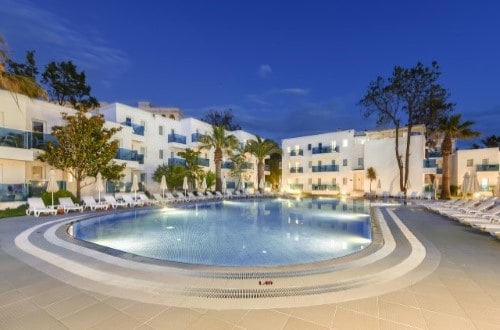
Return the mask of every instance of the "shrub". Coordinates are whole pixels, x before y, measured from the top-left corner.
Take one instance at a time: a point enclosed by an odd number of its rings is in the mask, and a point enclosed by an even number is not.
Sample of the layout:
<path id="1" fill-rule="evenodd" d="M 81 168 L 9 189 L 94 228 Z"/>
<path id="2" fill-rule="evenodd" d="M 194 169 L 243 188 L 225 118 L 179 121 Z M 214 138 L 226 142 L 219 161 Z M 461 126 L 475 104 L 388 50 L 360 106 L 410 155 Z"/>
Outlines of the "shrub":
<path id="1" fill-rule="evenodd" d="M 59 204 L 58 198 L 62 197 L 70 197 L 73 201 L 74 202 L 78 202 L 75 197 L 70 191 L 64 190 L 59 190 L 53 194 L 54 198 L 54 203 L 55 205 Z M 46 206 L 47 205 L 51 205 L 52 203 L 52 193 L 44 192 L 43 192 L 41 196 L 42 199 Z"/>
<path id="2" fill-rule="evenodd" d="M 450 185 L 450 192 L 452 196 L 457 196 L 458 188 L 458 186 L 456 185 Z"/>

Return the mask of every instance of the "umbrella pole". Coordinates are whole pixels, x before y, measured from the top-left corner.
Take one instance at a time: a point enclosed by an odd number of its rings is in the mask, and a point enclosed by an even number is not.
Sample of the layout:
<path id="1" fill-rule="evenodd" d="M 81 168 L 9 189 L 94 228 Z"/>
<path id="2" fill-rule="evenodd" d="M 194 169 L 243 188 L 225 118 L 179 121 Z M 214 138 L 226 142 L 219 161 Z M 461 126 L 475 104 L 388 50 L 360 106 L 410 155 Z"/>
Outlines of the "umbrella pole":
<path id="1" fill-rule="evenodd" d="M 53 196 L 53 192 L 51 193 L 52 197 L 52 206 L 54 206 Z"/>

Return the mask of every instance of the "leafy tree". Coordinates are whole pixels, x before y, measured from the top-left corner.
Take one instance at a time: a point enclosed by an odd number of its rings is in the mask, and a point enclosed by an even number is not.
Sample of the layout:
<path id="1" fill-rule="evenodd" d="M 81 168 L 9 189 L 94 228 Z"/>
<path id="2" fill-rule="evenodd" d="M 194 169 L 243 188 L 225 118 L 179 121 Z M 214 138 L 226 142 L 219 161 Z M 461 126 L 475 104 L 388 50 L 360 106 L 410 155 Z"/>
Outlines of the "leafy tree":
<path id="1" fill-rule="evenodd" d="M 256 140 L 249 140 L 246 145 L 245 150 L 256 157 L 258 164 L 257 169 L 257 173 L 258 183 L 265 179 L 264 174 L 265 168 L 264 159 L 273 154 L 281 154 L 281 149 L 275 141 L 268 139 L 263 139 L 258 135 Z M 259 188 L 259 192 L 260 191 L 263 190 Z"/>
<path id="2" fill-rule="evenodd" d="M 471 127 L 474 123 L 473 121 L 467 121 L 461 122 L 461 115 L 457 114 L 441 120 L 439 127 L 439 131 L 443 133 L 443 139 L 441 144 L 441 148 L 443 155 L 443 164 L 442 187 L 442 192 L 441 197 L 444 199 L 450 199 L 450 179 L 449 162 L 452 151 L 454 139 L 465 139 L 479 136 L 479 132 L 472 130 Z"/>
<path id="3" fill-rule="evenodd" d="M 280 154 L 272 154 L 268 160 L 267 163 L 268 164 L 270 168 L 270 172 L 269 179 L 273 187 L 277 187 L 279 184 L 281 177 L 281 172 L 280 165 L 282 161 L 282 155 Z"/>
<path id="4" fill-rule="evenodd" d="M 375 169 L 373 167 L 369 167 L 367 170 L 366 176 L 370 181 L 370 192 L 372 192 L 372 187 L 371 189 L 372 181 L 373 181 L 377 179 L 377 177 Z"/>
<path id="5" fill-rule="evenodd" d="M 239 179 L 238 180 L 236 186 L 237 187 L 241 186 L 241 180 L 243 173 L 247 171 L 245 167 L 246 159 L 244 152 L 240 148 L 236 148 L 237 152 L 231 155 L 230 159 L 231 163 L 230 172 L 231 177 Z"/>
<path id="6" fill-rule="evenodd" d="M 485 147 L 492 148 L 496 147 L 500 148 L 500 136 L 492 135 L 487 137 L 486 138 L 481 140 L 481 142 Z"/>
<path id="7" fill-rule="evenodd" d="M 17 63 L 10 59 L 7 62 L 8 67 L 8 71 L 16 75 L 32 78 L 35 82 L 39 72 L 36 66 L 35 57 L 34 59 L 35 51 L 33 50 L 30 51 L 27 51 L 26 56 L 26 63 Z"/>
<path id="8" fill-rule="evenodd" d="M 214 160 L 216 167 L 216 191 L 222 191 L 221 165 L 224 152 L 225 153 L 231 155 L 234 149 L 236 149 L 239 143 L 235 136 L 230 134 L 227 136 L 225 126 L 218 126 L 212 125 L 212 133 L 208 135 L 202 135 L 199 140 L 202 145 L 201 148 L 204 149 L 214 149 Z"/>
<path id="9" fill-rule="evenodd" d="M 118 180 L 121 176 L 121 172 L 125 169 L 126 164 L 117 164 L 113 161 L 120 143 L 116 140 L 111 141 L 112 138 L 121 128 L 110 128 L 108 129 L 104 127 L 105 121 L 102 116 L 89 116 L 79 110 L 74 116 L 63 112 L 62 117 L 66 124 L 62 126 L 52 126 L 52 133 L 57 140 L 57 145 L 49 141 L 45 148 L 45 152 L 40 155 L 39 159 L 58 169 L 67 170 L 75 179 L 77 187 L 76 196 L 79 201 L 81 198 L 81 188 L 94 183 L 89 183 L 85 184 L 84 181 L 87 177 L 95 177 L 99 171 L 105 179 L 112 180 Z"/>
<path id="10" fill-rule="evenodd" d="M 215 173 L 209 170 L 201 175 L 200 179 L 203 180 L 203 178 L 205 178 L 207 186 L 207 189 L 211 189 L 211 187 L 213 187 L 216 181 L 216 178 Z"/>
<path id="11" fill-rule="evenodd" d="M 233 122 L 233 114 L 231 109 L 229 109 L 225 111 L 210 110 L 207 114 L 206 112 L 205 116 L 201 120 L 215 126 L 224 126 L 226 130 L 232 131 L 241 129 L 240 125 Z"/>
<path id="12" fill-rule="evenodd" d="M 153 180 L 159 183 L 161 180 L 162 175 L 165 175 L 167 185 L 170 190 L 180 189 L 182 188 L 183 180 L 186 175 L 186 168 L 183 166 L 178 164 L 172 165 L 168 165 L 164 164 L 157 167 L 157 168 L 153 174 Z"/>
<path id="13" fill-rule="evenodd" d="M 64 61 L 57 63 L 53 61 L 45 66 L 45 70 L 42 75 L 42 81 L 47 87 L 50 95 L 53 101 L 60 105 L 70 104 L 74 108 L 78 110 L 85 111 L 98 107 L 99 103 L 96 98 L 90 95 L 91 88 L 86 81 L 86 75 L 84 71 L 78 72 L 77 67 L 71 61 L 65 62 Z"/>
<path id="14" fill-rule="evenodd" d="M 377 118 L 377 126 L 393 125 L 395 129 L 395 152 L 396 160 L 399 170 L 399 180 L 400 190 L 407 196 L 408 179 L 410 170 L 410 145 L 413 125 L 424 124 L 431 132 L 438 126 L 441 119 L 448 116 L 455 104 L 448 102 L 449 94 L 437 81 L 441 73 L 437 62 L 432 62 L 431 68 L 426 67 L 420 62 L 412 68 L 395 67 L 391 77 L 386 79 L 380 76 L 370 83 L 366 93 L 359 103 L 364 109 L 365 118 L 375 114 Z M 400 152 L 400 142 L 399 131 L 402 126 L 407 126 L 408 133 L 406 137 L 404 156 Z"/>
<path id="15" fill-rule="evenodd" d="M 36 81 L 31 75 L 32 74 L 36 75 L 35 71 L 31 72 L 28 69 L 24 70 L 9 67 L 7 71 L 7 65 L 14 63 L 10 58 L 7 51 L 7 47 L 4 40 L 0 35 L 0 88 L 4 89 L 10 92 L 18 107 L 19 107 L 18 99 L 16 93 L 25 95 L 30 98 L 46 98 L 47 94 L 45 91 Z M 34 55 L 33 58 L 33 67 L 36 69 L 34 65 Z M 29 63 L 25 66 L 28 67 Z"/>
<path id="16" fill-rule="evenodd" d="M 189 148 L 188 148 L 183 151 L 177 153 L 179 156 L 185 159 L 186 163 L 185 167 L 186 169 L 186 175 L 192 187 L 194 184 L 203 173 L 202 167 L 198 163 L 198 159 L 200 155 L 200 151 L 195 151 Z"/>

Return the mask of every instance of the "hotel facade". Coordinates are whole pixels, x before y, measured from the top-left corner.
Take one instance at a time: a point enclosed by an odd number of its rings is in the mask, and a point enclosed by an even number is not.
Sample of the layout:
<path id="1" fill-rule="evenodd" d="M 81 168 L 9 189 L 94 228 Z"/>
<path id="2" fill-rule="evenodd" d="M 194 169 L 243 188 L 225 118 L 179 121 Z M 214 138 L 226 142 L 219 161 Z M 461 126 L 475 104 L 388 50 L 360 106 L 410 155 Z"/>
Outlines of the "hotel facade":
<path id="1" fill-rule="evenodd" d="M 137 175 L 142 190 L 159 191 L 159 184 L 152 179 L 153 172 L 162 164 L 185 164 L 185 160 L 177 154 L 188 148 L 201 152 L 198 163 L 205 172 L 210 171 L 215 172 L 215 164 L 213 160 L 213 150 L 200 150 L 199 138 L 203 134 L 210 134 L 212 130 L 211 125 L 194 118 L 184 118 L 181 111 L 175 108 L 155 108 L 146 102 L 141 102 L 137 108 L 118 103 L 108 104 L 95 111 L 105 117 L 105 127 L 122 128 L 113 138 L 119 141 L 119 149 L 113 161 L 127 164 L 120 182 L 106 182 L 107 192 L 126 191 L 130 189 L 133 176 Z M 28 195 L 38 194 L 45 190 L 51 166 L 37 159 L 48 141 L 56 141 L 51 134 L 53 125 L 64 125 L 61 113 L 75 113 L 73 109 L 38 100 L 32 100 L 22 95 L 12 94 L 4 90 L 0 91 L 0 208 L 14 207 L 26 202 Z M 228 188 L 234 188 L 240 179 L 250 191 L 257 183 L 256 159 L 248 154 L 244 173 L 241 178 L 232 178 L 230 171 L 231 164 L 227 155 L 224 155 L 222 173 L 226 178 Z M 76 183 L 70 174 L 63 170 L 56 170 L 56 177 L 60 187 L 76 193 Z M 254 135 L 242 130 L 228 132 L 237 138 L 242 146 L 247 140 L 256 138 Z M 82 195 L 96 195 L 93 183 L 95 178 L 88 178 L 82 190 Z"/>

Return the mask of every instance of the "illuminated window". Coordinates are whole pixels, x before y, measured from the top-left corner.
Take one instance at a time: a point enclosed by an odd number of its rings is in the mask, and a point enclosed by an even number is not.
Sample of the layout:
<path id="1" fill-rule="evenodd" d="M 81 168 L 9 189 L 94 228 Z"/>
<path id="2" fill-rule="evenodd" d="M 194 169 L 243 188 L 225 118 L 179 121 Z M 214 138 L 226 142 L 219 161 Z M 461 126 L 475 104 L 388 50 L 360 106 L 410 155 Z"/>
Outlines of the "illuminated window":
<path id="1" fill-rule="evenodd" d="M 343 139 L 342 144 L 343 147 L 348 147 L 348 140 L 347 139 Z"/>
<path id="2" fill-rule="evenodd" d="M 472 167 L 473 165 L 473 159 L 468 159 L 467 161 L 467 165 L 466 166 L 468 167 Z"/>

